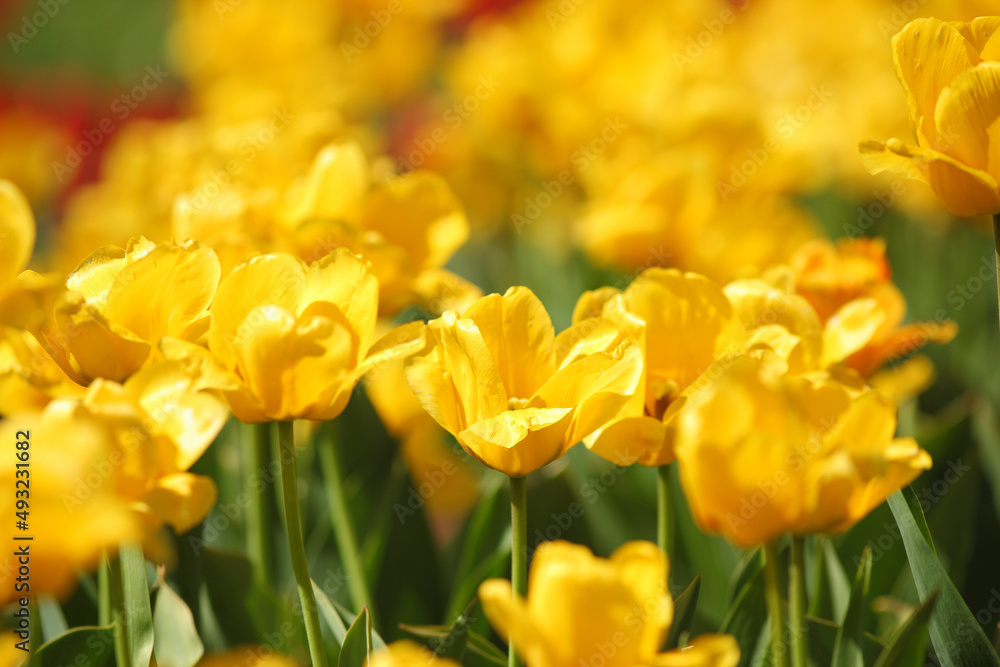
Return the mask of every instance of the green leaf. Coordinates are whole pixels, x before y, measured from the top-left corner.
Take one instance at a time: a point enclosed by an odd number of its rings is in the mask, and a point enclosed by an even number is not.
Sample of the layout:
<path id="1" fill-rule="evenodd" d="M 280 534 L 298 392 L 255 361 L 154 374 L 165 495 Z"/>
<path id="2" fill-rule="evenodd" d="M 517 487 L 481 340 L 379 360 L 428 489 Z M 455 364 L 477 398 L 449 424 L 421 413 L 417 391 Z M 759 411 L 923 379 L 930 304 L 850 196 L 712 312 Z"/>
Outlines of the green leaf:
<path id="1" fill-rule="evenodd" d="M 367 667 L 370 656 L 373 649 L 372 640 L 371 617 L 365 606 L 345 635 L 338 661 L 338 667 Z"/>
<path id="2" fill-rule="evenodd" d="M 312 584 L 320 616 L 331 631 L 336 643 L 335 650 L 330 652 L 332 654 L 339 654 L 347 632 L 347 628 L 333 604 L 324 591 L 314 580 Z"/>
<path id="3" fill-rule="evenodd" d="M 906 488 L 905 492 L 896 492 L 889 497 L 888 502 L 899 526 L 912 573 L 921 601 L 926 602 L 935 591 L 940 595 L 930 621 L 930 638 L 942 667 L 961 666 L 975 667 L 1000 666 L 1000 659 L 980 626 L 938 560 L 924 534 L 926 526 L 919 503 L 910 490 Z"/>
<path id="4" fill-rule="evenodd" d="M 508 663 L 507 656 L 486 638 L 469 629 L 467 643 L 467 649 L 469 653 L 473 653 L 498 667 L 505 667 Z M 450 630 L 449 626 L 437 625 L 430 625 L 414 626 L 400 623 L 399 628 L 416 636 L 426 639 L 440 641 L 446 637 Z M 468 661 L 468 653 L 465 661 Z"/>
<path id="5" fill-rule="evenodd" d="M 996 514 L 1000 517 L 1000 424 L 997 419 L 996 414 L 988 402 L 984 401 L 973 417 L 973 432 L 975 436 L 980 454 L 981 468 L 990 482 Z"/>
<path id="6" fill-rule="evenodd" d="M 907 620 L 900 625 L 890 636 L 886 647 L 873 667 L 922 667 L 924 664 L 929 633 L 928 627 L 931 619 L 932 611 L 937 599 L 937 593 L 932 593 L 923 604 L 914 611 Z"/>
<path id="7" fill-rule="evenodd" d="M 87 626 L 74 628 L 49 641 L 31 653 L 27 667 L 62 667 L 66 665 L 85 664 L 91 667 L 105 667 L 113 663 L 114 649 L 114 625 L 107 626 Z"/>
<path id="8" fill-rule="evenodd" d="M 468 632 L 470 623 L 475 620 L 474 611 L 478 604 L 478 598 L 475 598 L 466 608 L 453 624 L 445 637 L 439 641 L 435 648 L 434 653 L 435 657 L 449 658 L 462 665 L 468 642 Z"/>
<path id="9" fill-rule="evenodd" d="M 445 620 L 456 618 L 475 596 L 479 584 L 489 576 L 500 576 L 504 570 L 496 571 L 499 563 L 504 569 L 509 561 L 511 542 L 509 532 L 510 508 L 502 478 L 496 475 L 488 479 L 488 487 L 469 521 L 462 545 Z"/>
<path id="10" fill-rule="evenodd" d="M 149 590 L 147 580 L 145 562 L 141 546 L 127 543 L 121 545 L 119 552 L 118 569 L 121 578 L 113 585 L 118 595 L 115 616 L 118 629 L 116 633 L 116 657 L 120 667 L 148 667 L 153 650 L 153 626 Z"/>
<path id="11" fill-rule="evenodd" d="M 831 667 L 864 667 L 862 644 L 865 611 L 872 566 L 872 550 L 865 546 L 852 588 L 847 609 L 842 623 L 837 631 Z"/>
<path id="12" fill-rule="evenodd" d="M 48 641 L 57 637 L 67 632 L 68 627 L 61 608 L 58 602 L 52 597 L 48 595 L 39 595 L 37 599 L 37 606 L 43 641 Z"/>
<path id="13" fill-rule="evenodd" d="M 196 629 L 192 612 L 184 601 L 165 583 L 160 585 L 156 598 L 153 614 L 154 639 L 153 650 L 158 667 L 193 667 L 204 654 L 204 647 Z"/>
<path id="14" fill-rule="evenodd" d="M 343 620 L 351 626 L 353 626 L 361 616 L 361 614 L 355 615 L 349 610 L 341 604 L 336 601 L 331 600 L 332 604 Z M 375 650 L 381 649 L 386 647 L 386 643 L 374 629 L 372 629 L 372 636 L 373 646 Z"/>
<path id="15" fill-rule="evenodd" d="M 674 601 L 674 620 L 670 627 L 666 642 L 663 650 L 669 650 L 677 647 L 682 634 L 689 633 L 695 615 L 700 589 L 701 578 L 699 574 L 692 582 Z"/>
<path id="16" fill-rule="evenodd" d="M 740 667 L 762 663 L 754 661 L 761 657 L 769 642 L 764 585 L 760 549 L 756 548 L 745 554 L 734 576 L 733 600 L 719 631 L 733 635 L 741 648 Z M 782 564 L 779 557 L 779 569 Z"/>

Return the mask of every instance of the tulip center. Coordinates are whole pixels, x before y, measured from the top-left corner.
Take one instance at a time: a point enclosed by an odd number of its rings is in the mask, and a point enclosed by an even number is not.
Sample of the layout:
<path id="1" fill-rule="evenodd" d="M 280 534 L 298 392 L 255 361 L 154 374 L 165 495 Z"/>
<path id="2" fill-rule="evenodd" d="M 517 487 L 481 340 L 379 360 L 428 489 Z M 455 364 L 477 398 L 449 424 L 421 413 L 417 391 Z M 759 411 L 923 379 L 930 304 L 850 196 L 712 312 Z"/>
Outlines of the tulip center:
<path id="1" fill-rule="evenodd" d="M 517 410 L 524 409 L 528 403 L 530 399 L 522 398 L 512 397 L 508 399 L 508 410 Z"/>

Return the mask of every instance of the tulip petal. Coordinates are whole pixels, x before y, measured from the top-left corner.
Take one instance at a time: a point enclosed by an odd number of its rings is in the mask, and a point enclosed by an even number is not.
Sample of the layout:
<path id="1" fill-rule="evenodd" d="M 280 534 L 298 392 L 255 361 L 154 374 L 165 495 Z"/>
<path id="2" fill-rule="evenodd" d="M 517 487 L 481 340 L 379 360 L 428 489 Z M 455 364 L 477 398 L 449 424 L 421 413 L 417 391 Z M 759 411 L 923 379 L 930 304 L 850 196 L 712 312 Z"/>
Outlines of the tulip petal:
<path id="1" fill-rule="evenodd" d="M 14 281 L 17 274 L 26 267 L 31 258 L 35 240 L 35 221 L 28 201 L 16 186 L 8 180 L 0 179 L 0 291 Z"/>
<path id="2" fill-rule="evenodd" d="M 885 142 L 861 142 L 860 147 L 863 161 L 870 173 L 877 174 L 887 170 L 906 178 L 913 178 L 929 184 L 948 209 L 956 216 L 963 217 L 1000 213 L 1000 197 L 996 180 L 988 173 L 962 164 L 946 154 L 916 146 L 909 146 L 894 138 Z"/>
<path id="3" fill-rule="evenodd" d="M 909 105 L 911 118 L 915 122 L 920 145 L 939 149 L 934 121 L 935 110 L 942 92 L 958 74 L 978 64 L 981 60 L 970 44 L 955 27 L 934 18 L 913 20 L 892 38 L 893 57 L 896 74 L 905 91 Z"/>
<path id="4" fill-rule="evenodd" d="M 956 75 L 949 85 L 942 91 L 934 116 L 938 134 L 938 143 L 935 148 L 953 157 L 960 162 L 975 169 L 986 171 L 996 178 L 1000 173 L 1000 157 L 991 142 L 992 134 L 991 127 L 1000 116 L 1000 62 L 985 62 Z"/>
<path id="5" fill-rule="evenodd" d="M 539 300 L 530 290 L 524 287 L 512 287 L 503 296 L 492 294 L 478 300 L 463 314 L 464 318 L 471 319 L 481 334 L 495 365 L 509 398 L 530 398 L 555 371 L 554 330 L 548 314 Z"/>
<path id="6" fill-rule="evenodd" d="M 67 278 L 66 288 L 81 293 L 88 301 L 102 311 L 115 279 L 119 272 L 131 263 L 144 257 L 155 248 L 156 244 L 144 237 L 140 236 L 131 238 L 124 249 L 110 245 L 99 248 L 79 264 Z"/>
<path id="7" fill-rule="evenodd" d="M 309 266 L 306 275 L 306 287 L 301 297 L 301 303 L 306 304 L 323 301 L 331 302 L 341 310 L 359 338 L 359 354 L 366 354 L 374 334 L 376 325 L 379 284 L 368 263 L 363 259 L 345 248 L 339 248 Z M 359 357 L 354 364 L 361 363 Z"/>
<path id="8" fill-rule="evenodd" d="M 361 147 L 353 140 L 328 145 L 320 151 L 310 168 L 301 196 L 291 215 L 292 220 L 296 222 L 311 219 L 342 219 L 356 216 L 362 197 L 369 187 L 369 165 Z"/>
<path id="9" fill-rule="evenodd" d="M 854 300 L 846 304 L 830 317 L 824 326 L 822 359 L 820 366 L 826 368 L 845 359 L 868 344 L 885 319 L 885 315 L 880 309 L 875 299 L 865 298 Z"/>
<path id="10" fill-rule="evenodd" d="M 504 411 L 494 417 L 477 421 L 456 435 L 460 443 L 479 461 L 510 476 L 520 477 L 538 469 L 561 456 L 574 441 L 566 441 L 574 408 L 525 409 Z"/>
<path id="11" fill-rule="evenodd" d="M 718 634 L 705 634 L 692 639 L 688 645 L 656 656 L 653 667 L 736 667 L 739 663 L 741 653 L 736 639 L 732 635 Z"/>
<path id="12" fill-rule="evenodd" d="M 150 346 L 147 342 L 138 339 L 126 330 L 121 329 L 105 319 L 99 311 L 88 303 L 83 303 L 67 298 L 74 293 L 69 293 L 57 303 L 55 316 L 58 333 L 54 333 L 56 340 L 62 342 L 58 347 L 65 347 L 72 357 L 71 368 L 64 368 L 68 374 L 77 372 L 87 383 L 96 378 L 104 378 L 118 382 L 122 382 L 141 367 L 149 356 Z M 71 360 L 60 355 L 53 355 L 57 362 L 62 358 L 67 362 Z"/>
<path id="13" fill-rule="evenodd" d="M 367 374 L 378 374 L 382 368 L 394 362 L 399 362 L 404 357 L 420 352 L 425 346 L 425 325 L 418 320 L 398 327 L 387 333 L 374 344 L 368 351 L 368 355 L 358 368 L 355 375 L 359 378 Z"/>
<path id="14" fill-rule="evenodd" d="M 673 601 L 667 587 L 669 564 L 666 554 L 651 542 L 633 541 L 622 545 L 613 552 L 610 559 L 616 570 L 620 581 L 630 590 L 635 599 L 637 606 L 641 611 L 642 627 L 637 638 L 639 655 L 653 655 L 659 650 L 666 638 L 667 631 L 673 619 Z"/>
<path id="15" fill-rule="evenodd" d="M 297 313 L 306 284 L 304 262 L 296 257 L 284 254 L 257 256 L 237 266 L 220 284 L 211 306 L 212 320 L 208 335 L 209 347 L 229 369 L 236 366 L 236 348 L 246 342 L 249 332 L 245 330 L 248 316 L 254 309 L 265 305 L 281 309 L 293 316 Z"/>
<path id="16" fill-rule="evenodd" d="M 524 599 L 513 593 L 510 581 L 499 579 L 490 579 L 483 582 L 478 589 L 479 599 L 485 614 L 500 636 L 512 646 L 522 657 L 525 663 L 537 667 L 557 667 L 561 664 L 552 655 L 545 639 L 535 626 L 528 614 Z"/>
<path id="17" fill-rule="evenodd" d="M 665 428 L 663 421 L 647 416 L 631 416 L 617 419 L 591 437 L 584 440 L 585 444 L 591 451 L 620 466 L 628 466 L 649 456 L 656 456 L 664 446 Z"/>
<path id="18" fill-rule="evenodd" d="M 646 372 L 648 384 L 672 385 L 677 394 L 696 379 L 714 360 L 719 339 L 729 325 L 733 312 L 732 306 L 720 287 L 705 277 L 672 269 L 653 268 L 644 272 L 629 285 L 624 296 L 628 311 L 645 322 Z M 651 394 L 647 388 L 647 411 L 657 416 L 657 400 L 662 397 Z"/>
<path id="19" fill-rule="evenodd" d="M 159 478 L 153 488 L 144 499 L 154 515 L 167 523 L 180 535 L 202 522 L 214 506 L 218 498 L 218 490 L 215 483 L 210 477 L 188 473 L 178 473 Z"/>
<path id="20" fill-rule="evenodd" d="M 107 318 L 154 345 L 164 336 L 183 338 L 188 328 L 208 309 L 219 283 L 221 268 L 217 257 L 211 248 L 193 241 L 180 246 L 165 244 L 156 247 L 140 259 L 131 262 L 115 275 L 106 297 L 103 310 Z"/>

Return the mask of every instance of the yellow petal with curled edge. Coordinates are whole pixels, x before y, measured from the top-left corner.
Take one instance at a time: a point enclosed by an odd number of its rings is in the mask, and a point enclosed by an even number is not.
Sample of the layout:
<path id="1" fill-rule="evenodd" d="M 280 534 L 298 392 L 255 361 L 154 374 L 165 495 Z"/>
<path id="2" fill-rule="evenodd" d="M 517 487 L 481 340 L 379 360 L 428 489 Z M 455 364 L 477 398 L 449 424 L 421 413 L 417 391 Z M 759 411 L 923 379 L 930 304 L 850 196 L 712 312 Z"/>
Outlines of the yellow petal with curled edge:
<path id="1" fill-rule="evenodd" d="M 193 324 L 206 313 L 219 285 L 221 266 L 215 253 L 210 247 L 191 241 L 182 245 L 160 244 L 140 259 L 130 263 L 119 271 L 110 285 L 103 310 L 107 318 L 154 345 L 165 336 L 182 338 Z"/>
<path id="2" fill-rule="evenodd" d="M 504 295 L 490 294 L 478 300 L 464 312 L 463 317 L 473 321 L 488 349 L 508 397 L 525 399 L 531 397 L 551 376 L 555 370 L 554 329 L 548 314 L 540 301 L 528 288 L 519 286 L 508 289 Z"/>
<path id="3" fill-rule="evenodd" d="M 557 408 L 530 408 L 503 411 L 494 417 L 480 420 L 455 435 L 465 449 L 483 464 L 511 476 L 520 477 L 540 468 L 563 455 L 575 441 L 567 441 L 573 410 L 570 406 Z"/>
<path id="4" fill-rule="evenodd" d="M 891 139 L 885 143 L 869 141 L 859 144 L 864 164 L 870 173 L 877 174 L 887 170 L 903 177 L 916 179 L 929 184 L 948 209 L 956 216 L 963 217 L 1000 213 L 1000 197 L 996 179 L 988 173 L 963 164 L 946 154 L 922 147 L 905 145 L 897 139 Z"/>
<path id="5" fill-rule="evenodd" d="M 218 499 L 218 490 L 214 481 L 210 477 L 183 472 L 169 475 L 159 478 L 144 500 L 153 514 L 175 529 L 176 534 L 183 534 L 203 521 Z"/>
<path id="6" fill-rule="evenodd" d="M 156 244 L 142 236 L 130 238 L 124 249 L 113 245 L 105 246 L 94 251 L 71 272 L 66 281 L 67 288 L 80 293 L 93 305 L 103 311 L 116 276 L 128 265 L 141 259 L 155 248 Z"/>
<path id="7" fill-rule="evenodd" d="M 825 368 L 842 361 L 868 344 L 885 320 L 885 316 L 874 299 L 864 298 L 851 301 L 840 308 L 825 323 L 823 333 L 823 347 L 820 367 Z"/>
<path id="8" fill-rule="evenodd" d="M 55 334 L 58 348 L 64 345 L 72 359 L 59 355 L 53 355 L 57 362 L 61 359 L 70 364 L 70 368 L 63 368 L 72 377 L 75 372 L 87 383 L 97 378 L 104 378 L 118 382 L 123 382 L 140 368 L 149 356 L 150 345 L 127 330 L 104 318 L 98 309 L 88 303 L 78 301 L 79 293 L 68 292 L 56 304 L 55 317 L 58 330 Z"/>
<path id="9" fill-rule="evenodd" d="M 232 368 L 236 366 L 236 350 L 250 335 L 255 322 L 247 318 L 251 312 L 262 306 L 274 307 L 286 311 L 293 317 L 297 314 L 306 288 L 306 264 L 296 257 L 284 254 L 274 254 L 257 256 L 237 266 L 220 284 L 211 306 L 212 319 L 208 335 L 209 348 L 227 367 Z"/>
<path id="10" fill-rule="evenodd" d="M 1000 156 L 991 141 L 999 132 L 991 127 L 1000 116 L 1000 62 L 984 62 L 955 76 L 948 87 L 943 90 L 936 108 L 935 121 L 939 135 L 939 149 L 967 166 L 990 173 L 994 178 L 1000 177 Z M 947 146 L 943 143 L 947 138 Z"/>
<path id="11" fill-rule="evenodd" d="M 331 302 L 337 306 L 357 335 L 359 356 L 366 354 L 374 335 L 377 320 L 379 283 L 369 265 L 364 259 L 345 248 L 339 248 L 308 266 L 306 274 L 306 287 L 301 296 L 301 304 L 297 314 L 308 304 L 323 301 Z M 361 356 L 355 361 L 360 364 Z"/>
<path id="12" fill-rule="evenodd" d="M 35 221 L 28 201 L 17 187 L 8 180 L 0 179 L 0 293 L 4 290 L 27 265 L 31 258 L 35 240 Z"/>
<path id="13" fill-rule="evenodd" d="M 921 145 L 941 149 L 936 145 L 937 131 L 934 122 L 935 111 L 942 92 L 959 73 L 976 65 L 981 60 L 969 43 L 956 28 L 933 17 L 912 21 L 892 38 L 893 59 L 896 74 L 905 91 L 909 105 L 911 119 L 916 127 Z"/>

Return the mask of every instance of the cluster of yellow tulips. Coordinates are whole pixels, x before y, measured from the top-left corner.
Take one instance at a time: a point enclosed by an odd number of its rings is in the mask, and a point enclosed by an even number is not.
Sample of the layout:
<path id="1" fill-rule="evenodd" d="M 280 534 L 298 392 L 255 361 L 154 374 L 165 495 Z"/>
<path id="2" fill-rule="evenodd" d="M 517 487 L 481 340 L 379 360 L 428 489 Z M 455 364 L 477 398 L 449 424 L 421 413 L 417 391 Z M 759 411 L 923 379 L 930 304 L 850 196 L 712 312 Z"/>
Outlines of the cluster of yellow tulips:
<path id="1" fill-rule="evenodd" d="M 974 18 L 989 2 L 855 0 L 821 5 L 773 0 L 652 1 L 540 0 L 498 4 L 452 0 L 178 0 L 166 43 L 186 88 L 178 117 L 127 120 L 100 158 L 99 177 L 69 187 L 59 130 L 27 114 L 0 117 L 0 435 L 10 455 L 0 470 L 8 547 L 0 558 L 0 604 L 5 605 L 0 664 L 149 667 L 333 665 L 344 667 L 589 667 L 922 665 L 929 649 L 941 664 L 1000 665 L 988 623 L 972 612 L 936 556 L 925 504 L 906 488 L 951 450 L 913 438 L 917 397 L 935 383 L 935 365 L 918 350 L 959 335 L 949 310 L 912 322 L 890 266 L 893 246 L 814 204 L 822 196 L 854 201 L 882 187 L 938 235 L 951 233 L 950 216 L 992 216 L 1000 238 L 1000 17 Z M 873 542 L 833 543 L 888 501 L 913 593 L 882 605 L 896 620 L 866 625 Z M 648 534 L 607 514 L 608 487 L 627 474 L 627 513 L 648 517 Z M 425 615 L 445 570 L 457 572 L 444 627 Z M 599 470 L 600 491 L 565 506 L 550 481 L 578 487 L 585 470 Z M 231 523 L 239 526 L 240 556 L 204 547 Z M 706 537 L 733 581 L 702 580 Z M 363 484 L 345 474 L 358 457 L 375 461 Z M 1000 480 L 1000 435 L 981 457 Z M 907 131 L 895 69 L 916 141 L 873 139 Z M 571 283 L 569 304 L 549 300 L 551 283 Z M 390 551 L 402 554 L 392 580 L 378 576 Z M 725 606 L 708 613 L 698 605 L 701 586 Z M 429 568 L 417 565 L 423 549 L 449 554 Z M 328 513 L 318 537 L 307 518 Z M 839 558 L 858 565 L 853 587 Z M 597 539 L 572 524 L 584 514 Z M 822 224 L 848 237 L 828 241 Z"/>

